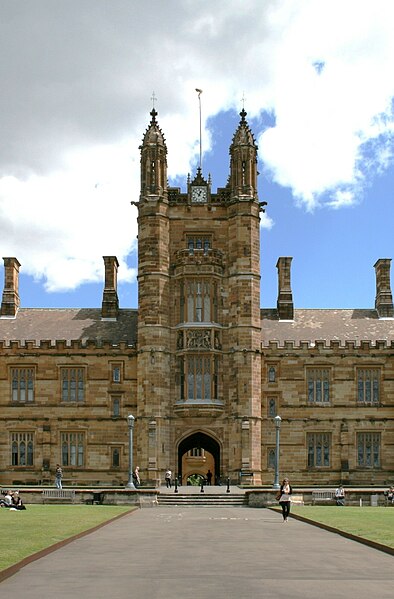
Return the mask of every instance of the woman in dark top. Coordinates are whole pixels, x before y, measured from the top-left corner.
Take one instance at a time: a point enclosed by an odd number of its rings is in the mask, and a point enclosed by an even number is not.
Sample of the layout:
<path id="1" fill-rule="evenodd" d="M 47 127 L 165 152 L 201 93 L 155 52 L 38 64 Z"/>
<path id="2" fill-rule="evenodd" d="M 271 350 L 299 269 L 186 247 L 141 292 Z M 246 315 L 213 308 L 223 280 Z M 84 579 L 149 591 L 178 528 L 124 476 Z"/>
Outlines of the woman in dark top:
<path id="1" fill-rule="evenodd" d="M 288 521 L 288 516 L 290 512 L 291 496 L 292 492 L 292 488 L 289 482 L 289 478 L 284 478 L 278 494 L 280 504 L 282 509 L 283 519 L 284 523 Z"/>

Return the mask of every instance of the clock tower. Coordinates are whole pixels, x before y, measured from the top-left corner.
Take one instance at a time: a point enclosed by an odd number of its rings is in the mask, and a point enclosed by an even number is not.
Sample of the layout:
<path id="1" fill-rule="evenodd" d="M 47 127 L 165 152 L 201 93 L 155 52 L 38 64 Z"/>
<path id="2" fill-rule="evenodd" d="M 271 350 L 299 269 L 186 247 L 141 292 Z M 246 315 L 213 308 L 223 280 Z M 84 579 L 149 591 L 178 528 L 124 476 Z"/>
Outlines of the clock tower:
<path id="1" fill-rule="evenodd" d="M 230 171 L 227 185 L 212 193 L 210 176 L 205 180 L 200 166 L 193 180 L 188 178 L 186 190 L 167 186 L 167 150 L 163 134 L 158 126 L 156 110 L 151 111 L 152 118 L 141 145 L 141 194 L 138 204 L 138 255 L 139 312 L 138 335 L 137 460 L 145 480 L 158 481 L 168 467 L 185 483 L 200 458 L 200 467 L 211 470 L 216 480 L 223 478 L 257 484 L 261 483 L 261 359 L 259 217 L 260 207 L 257 194 L 257 147 L 244 110 L 230 147 Z"/>

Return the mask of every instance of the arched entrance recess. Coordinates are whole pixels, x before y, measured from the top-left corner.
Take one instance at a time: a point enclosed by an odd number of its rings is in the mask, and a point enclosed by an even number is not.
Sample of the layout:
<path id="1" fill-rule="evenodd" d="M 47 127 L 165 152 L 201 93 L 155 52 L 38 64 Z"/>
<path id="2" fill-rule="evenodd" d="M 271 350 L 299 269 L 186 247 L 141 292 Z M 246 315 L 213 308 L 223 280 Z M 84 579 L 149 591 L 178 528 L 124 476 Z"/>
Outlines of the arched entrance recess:
<path id="1" fill-rule="evenodd" d="M 180 477 L 182 481 L 182 456 L 187 452 L 195 447 L 199 447 L 211 453 L 214 459 L 215 469 L 215 474 L 218 478 L 221 472 L 220 467 L 220 446 L 218 442 L 210 436 L 202 432 L 197 432 L 183 439 L 178 447 L 178 473 Z"/>

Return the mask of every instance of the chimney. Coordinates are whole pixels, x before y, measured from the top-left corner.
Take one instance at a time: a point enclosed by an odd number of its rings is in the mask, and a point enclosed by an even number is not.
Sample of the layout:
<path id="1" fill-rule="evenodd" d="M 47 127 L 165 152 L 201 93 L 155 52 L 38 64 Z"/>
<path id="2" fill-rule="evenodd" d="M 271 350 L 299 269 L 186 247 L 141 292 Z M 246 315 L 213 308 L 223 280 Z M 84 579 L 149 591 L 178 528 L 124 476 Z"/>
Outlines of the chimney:
<path id="1" fill-rule="evenodd" d="M 291 267 L 292 257 L 280 257 L 277 262 L 278 276 L 278 293 L 277 308 L 280 321 L 281 320 L 294 320 L 294 311 L 293 298 L 292 296 L 290 271 Z"/>
<path id="2" fill-rule="evenodd" d="M 19 289 L 19 273 L 20 263 L 15 257 L 3 257 L 4 265 L 4 286 L 0 314 L 3 317 L 15 317 L 20 305 L 20 299 L 18 291 Z"/>
<path id="3" fill-rule="evenodd" d="M 375 308 L 377 311 L 379 318 L 393 318 L 394 316 L 393 300 L 390 282 L 390 267 L 391 259 L 378 259 L 374 266 L 376 274 L 376 289 Z"/>
<path id="4" fill-rule="evenodd" d="M 116 256 L 104 256 L 105 272 L 105 285 L 103 294 L 102 309 L 102 319 L 118 319 L 119 304 L 117 292 L 117 272 L 119 265 Z"/>

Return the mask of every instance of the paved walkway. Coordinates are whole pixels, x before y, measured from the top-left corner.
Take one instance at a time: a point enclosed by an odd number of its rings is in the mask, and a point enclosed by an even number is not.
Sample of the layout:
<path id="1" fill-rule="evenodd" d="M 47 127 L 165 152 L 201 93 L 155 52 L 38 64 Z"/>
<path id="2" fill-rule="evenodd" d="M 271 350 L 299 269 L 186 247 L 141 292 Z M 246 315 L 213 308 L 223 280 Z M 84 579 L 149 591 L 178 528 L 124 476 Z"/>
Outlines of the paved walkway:
<path id="1" fill-rule="evenodd" d="M 85 599 L 173 599 L 270 598 L 281 599 L 368 599 L 391 599 L 394 595 L 394 558 L 389 555 L 296 520 L 283 523 L 280 515 L 269 510 L 252 508 L 185 508 L 157 507 L 139 510 L 32 563 L 0 584 L 0 597 L 22 597 L 26 599 L 39 599 L 52 595 L 58 599 L 81 597 Z"/>

